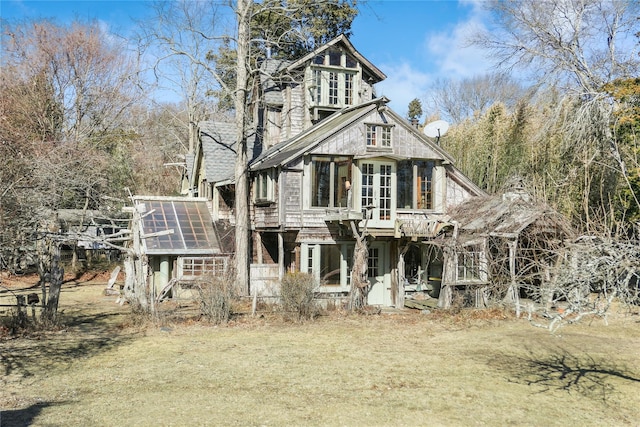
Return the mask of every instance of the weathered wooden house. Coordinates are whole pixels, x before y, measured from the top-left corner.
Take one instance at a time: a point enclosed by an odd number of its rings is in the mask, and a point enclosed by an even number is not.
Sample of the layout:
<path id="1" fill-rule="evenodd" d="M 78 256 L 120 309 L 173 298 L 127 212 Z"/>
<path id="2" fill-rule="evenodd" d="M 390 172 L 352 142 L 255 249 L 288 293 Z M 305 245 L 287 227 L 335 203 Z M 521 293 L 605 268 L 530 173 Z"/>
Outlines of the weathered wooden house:
<path id="1" fill-rule="evenodd" d="M 256 132 L 249 148 L 251 184 L 250 214 L 252 231 L 251 293 L 267 294 L 277 291 L 277 281 L 288 271 L 310 272 L 317 278 L 321 291 L 332 296 L 346 295 L 350 289 L 350 277 L 356 237 L 365 235 L 368 242 L 368 303 L 385 306 L 402 306 L 405 290 L 441 281 L 443 264 L 442 253 L 421 242 L 441 233 L 448 220 L 447 210 L 467 199 L 484 193 L 456 169 L 451 158 L 438 145 L 390 108 L 386 97 L 376 97 L 374 84 L 387 77 L 355 49 L 346 37 L 341 36 L 296 61 L 265 60 L 261 79 L 253 90 L 253 116 Z M 192 194 L 208 198 L 214 220 L 233 219 L 233 167 L 235 135 L 231 124 L 208 122 L 201 125 L 190 180 Z"/>

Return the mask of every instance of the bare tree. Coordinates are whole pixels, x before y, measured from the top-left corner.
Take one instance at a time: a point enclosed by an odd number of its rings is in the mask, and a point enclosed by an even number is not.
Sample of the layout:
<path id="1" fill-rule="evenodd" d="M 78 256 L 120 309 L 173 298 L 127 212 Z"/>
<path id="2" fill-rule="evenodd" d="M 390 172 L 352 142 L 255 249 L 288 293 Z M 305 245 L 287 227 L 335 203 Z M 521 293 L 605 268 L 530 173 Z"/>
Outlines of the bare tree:
<path id="1" fill-rule="evenodd" d="M 137 94 L 134 65 L 119 42 L 103 32 L 97 23 L 83 24 L 76 22 L 66 28 L 47 21 L 32 21 L 18 24 L 7 24 L 2 35 L 2 93 L 0 129 L 3 160 L 9 159 L 0 172 L 0 251 L 12 258 L 15 266 L 20 258 L 38 253 L 44 307 L 43 318 L 49 322 L 55 322 L 59 292 L 62 281 L 55 257 L 60 241 L 51 236 L 56 233 L 55 211 L 66 208 L 101 208 L 103 195 L 121 191 L 112 171 L 114 154 L 136 136 L 127 129 L 127 111 L 135 102 Z"/>
<path id="2" fill-rule="evenodd" d="M 437 79 L 431 87 L 427 104 L 432 112 L 437 112 L 443 117 L 456 123 L 460 122 L 467 118 L 476 117 L 485 113 L 488 108 L 494 104 L 501 103 L 510 108 L 514 108 L 518 101 L 527 95 L 525 89 L 506 73 L 493 73 L 456 81 L 449 79 Z"/>
<path id="3" fill-rule="evenodd" d="M 197 123 L 209 117 L 217 111 L 215 100 L 209 96 L 215 92 L 222 91 L 226 93 L 234 92 L 223 81 L 216 69 L 216 64 L 211 55 L 225 39 L 224 34 L 229 30 L 226 26 L 223 13 L 219 11 L 220 2 L 208 1 L 189 2 L 160 1 L 153 3 L 154 15 L 150 20 L 142 23 L 137 39 L 140 50 L 143 54 L 155 78 L 158 90 L 165 91 L 175 94 L 186 114 L 185 128 L 188 129 L 188 148 L 191 153 L 194 149 L 195 133 Z"/>
<path id="4" fill-rule="evenodd" d="M 562 98 L 557 104 L 557 121 L 548 125 L 560 125 L 568 159 L 579 166 L 578 177 L 582 181 L 583 221 L 586 228 L 599 224 L 594 217 L 610 214 L 616 187 L 616 177 L 628 182 L 625 161 L 614 141 L 610 126 L 613 115 L 613 105 L 603 86 L 616 79 L 636 76 L 640 67 L 640 59 L 632 47 L 635 41 L 633 33 L 637 25 L 638 3 L 634 1 L 587 0 L 583 1 L 549 1 L 523 0 L 519 1 L 492 1 L 487 4 L 496 20 L 490 31 L 475 36 L 475 43 L 489 50 L 499 66 L 509 70 L 521 69 L 526 71 L 544 87 L 558 87 Z M 570 109 L 570 117 L 565 114 Z"/>

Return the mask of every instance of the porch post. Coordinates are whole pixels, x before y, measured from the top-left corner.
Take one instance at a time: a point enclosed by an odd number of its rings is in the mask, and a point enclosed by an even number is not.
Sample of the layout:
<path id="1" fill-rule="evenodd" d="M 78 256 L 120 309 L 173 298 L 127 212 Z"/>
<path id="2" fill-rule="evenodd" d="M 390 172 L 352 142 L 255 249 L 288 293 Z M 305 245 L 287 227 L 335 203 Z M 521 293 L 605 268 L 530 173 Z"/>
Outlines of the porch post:
<path id="1" fill-rule="evenodd" d="M 278 275 L 280 282 L 283 279 L 285 270 L 284 261 L 284 239 L 283 232 L 278 232 Z"/>

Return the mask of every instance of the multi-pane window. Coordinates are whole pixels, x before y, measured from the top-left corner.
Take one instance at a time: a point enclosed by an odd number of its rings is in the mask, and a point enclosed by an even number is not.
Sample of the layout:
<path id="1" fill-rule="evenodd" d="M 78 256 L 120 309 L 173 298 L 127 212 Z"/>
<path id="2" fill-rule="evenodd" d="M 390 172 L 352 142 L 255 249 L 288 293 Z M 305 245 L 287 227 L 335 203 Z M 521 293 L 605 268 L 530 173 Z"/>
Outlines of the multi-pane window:
<path id="1" fill-rule="evenodd" d="M 370 248 L 368 252 L 368 259 L 367 257 L 368 267 L 367 274 L 369 278 L 374 278 L 380 275 L 379 272 L 379 248 Z"/>
<path id="2" fill-rule="evenodd" d="M 457 263 L 457 281 L 466 281 L 473 282 L 482 281 L 486 275 L 484 270 L 482 261 L 483 259 L 481 249 L 476 245 L 471 245 L 464 248 L 458 252 Z"/>
<path id="3" fill-rule="evenodd" d="M 321 64 L 319 59 L 315 60 L 311 68 L 310 81 L 310 94 L 312 103 L 317 107 L 332 107 L 332 109 L 353 105 L 356 101 L 355 97 L 356 91 L 356 77 L 358 72 L 356 67 L 345 68 L 341 61 L 339 56 L 332 54 Z M 350 65 L 354 64 L 350 61 L 346 61 Z"/>
<path id="4" fill-rule="evenodd" d="M 310 182 L 311 188 L 311 207 L 348 207 L 350 201 L 349 194 L 351 183 L 351 164 L 352 162 L 350 157 L 326 157 L 314 156 L 311 161 L 311 178 Z"/>
<path id="5" fill-rule="evenodd" d="M 374 124 L 366 124 L 366 141 L 367 147 L 373 147 L 390 148 L 392 145 L 392 126 L 388 125 Z"/>
<path id="6" fill-rule="evenodd" d="M 433 162 L 425 161 L 416 161 L 417 177 L 416 175 L 418 192 L 417 197 L 417 209 L 433 209 L 432 179 L 433 175 Z"/>
<path id="7" fill-rule="evenodd" d="M 374 207 L 374 164 L 365 163 L 361 165 L 361 187 L 362 193 L 361 204 L 363 209 L 368 209 Z"/>
<path id="8" fill-rule="evenodd" d="M 228 259 L 220 257 L 186 257 L 182 259 L 182 277 L 187 276 L 194 276 L 192 277 L 210 275 L 221 276 L 225 273 Z"/>
<path id="9" fill-rule="evenodd" d="M 344 76 L 344 101 L 345 105 L 352 105 L 353 103 L 353 74 L 348 74 L 347 72 Z"/>
<path id="10" fill-rule="evenodd" d="M 355 101 L 354 99 L 355 79 L 356 73 L 352 71 L 332 70 L 313 68 L 311 76 L 311 90 L 312 102 L 317 106 L 322 106 L 341 107 L 353 105 Z"/>
<path id="11" fill-rule="evenodd" d="M 338 73 L 334 72 L 329 72 L 329 92 L 328 99 L 330 105 L 338 105 Z"/>
<path id="12" fill-rule="evenodd" d="M 392 167 L 388 164 L 379 165 L 379 194 L 380 192 L 379 201 L 379 220 L 387 220 L 391 219 L 392 193 L 391 183 L 392 181 Z"/>
<path id="13" fill-rule="evenodd" d="M 318 69 L 315 69 L 312 71 L 313 75 L 313 97 L 314 97 L 313 101 L 320 104 L 322 95 L 322 71 Z"/>
<path id="14" fill-rule="evenodd" d="M 422 209 L 429 210 L 434 208 L 433 179 L 435 163 L 432 161 L 421 160 L 419 161 L 402 161 L 398 162 L 397 180 L 397 207 L 405 209 Z"/>

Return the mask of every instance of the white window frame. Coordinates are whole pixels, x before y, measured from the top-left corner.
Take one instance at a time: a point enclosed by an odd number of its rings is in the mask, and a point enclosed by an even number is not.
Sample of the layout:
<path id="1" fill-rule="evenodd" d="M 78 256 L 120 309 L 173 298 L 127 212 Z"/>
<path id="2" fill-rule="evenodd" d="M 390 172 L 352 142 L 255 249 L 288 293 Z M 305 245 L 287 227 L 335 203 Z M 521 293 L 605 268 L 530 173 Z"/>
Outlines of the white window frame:
<path id="1" fill-rule="evenodd" d="M 325 107 L 333 109 L 355 105 L 356 101 L 356 86 L 358 70 L 357 69 L 327 66 L 321 66 L 315 65 L 311 67 L 310 84 L 310 88 L 311 104 L 315 107 Z M 345 78 L 347 74 L 351 78 Z"/>
<path id="2" fill-rule="evenodd" d="M 273 169 L 259 171 L 256 175 L 254 181 L 254 202 L 259 203 L 270 203 L 275 201 L 275 183 Z"/>
<path id="3" fill-rule="evenodd" d="M 300 271 L 313 275 L 319 285 L 320 292 L 344 292 L 349 290 L 351 268 L 349 256 L 353 257 L 354 249 L 354 243 L 343 243 L 324 242 L 320 243 L 301 243 L 301 262 Z M 322 262 L 321 258 L 323 247 L 332 246 L 339 248 L 340 253 L 340 281 L 339 285 L 323 285 L 321 278 L 321 268 Z"/>
<path id="4" fill-rule="evenodd" d="M 393 146 L 393 125 L 381 123 L 365 123 L 366 145 L 367 149 L 391 149 Z"/>
<path id="5" fill-rule="evenodd" d="M 203 276 L 208 275 L 223 277 L 227 272 L 229 257 L 221 257 L 180 257 L 178 262 L 179 272 L 178 278 L 183 279 L 192 279 Z"/>
<path id="6" fill-rule="evenodd" d="M 471 284 L 476 283 L 486 283 L 488 279 L 487 264 L 482 242 L 470 242 L 458 250 L 456 258 L 456 282 L 464 284 L 467 283 Z"/>

